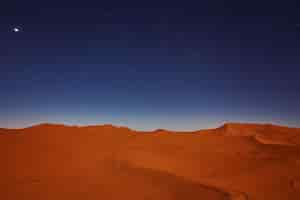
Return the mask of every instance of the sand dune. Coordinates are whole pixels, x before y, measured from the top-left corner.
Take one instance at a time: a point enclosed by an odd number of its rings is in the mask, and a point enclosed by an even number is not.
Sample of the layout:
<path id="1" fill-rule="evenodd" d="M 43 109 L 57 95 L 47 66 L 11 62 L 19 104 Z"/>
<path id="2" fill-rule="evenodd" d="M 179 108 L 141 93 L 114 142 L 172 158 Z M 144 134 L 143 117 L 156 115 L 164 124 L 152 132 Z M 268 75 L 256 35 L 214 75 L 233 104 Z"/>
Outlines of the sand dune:
<path id="1" fill-rule="evenodd" d="M 0 197 L 7 200 L 16 199 L 34 200 L 41 199 L 141 199 L 201 199 L 218 200 L 224 199 L 243 200 L 247 199 L 259 200 L 300 199 L 300 129 L 269 125 L 229 123 L 215 129 L 187 132 L 174 132 L 161 129 L 150 132 L 140 132 L 124 127 L 118 127 L 110 125 L 80 127 L 49 124 L 43 124 L 23 129 L 12 130 L 8 129 L 0 129 Z"/>

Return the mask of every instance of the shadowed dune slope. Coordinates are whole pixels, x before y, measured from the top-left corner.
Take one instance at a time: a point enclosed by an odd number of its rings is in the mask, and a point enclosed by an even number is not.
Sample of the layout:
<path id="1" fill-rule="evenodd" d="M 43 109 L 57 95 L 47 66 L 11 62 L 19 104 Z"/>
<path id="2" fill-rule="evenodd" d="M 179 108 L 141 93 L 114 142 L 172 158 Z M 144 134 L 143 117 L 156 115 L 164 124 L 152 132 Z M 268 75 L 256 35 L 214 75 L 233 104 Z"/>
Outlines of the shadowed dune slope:
<path id="1" fill-rule="evenodd" d="M 232 199 L 239 200 L 248 199 L 263 200 L 267 199 L 274 200 L 284 199 L 295 200 L 300 199 L 300 129 L 264 124 L 251 124 L 229 123 L 215 129 L 187 132 L 174 132 L 161 129 L 150 132 L 140 132 L 124 127 L 118 127 L 111 125 L 78 127 L 50 124 L 43 124 L 23 129 L 12 130 L 8 129 L 0 129 L 0 197 L 7 200 L 18 199 L 32 200 L 43 199 L 133 199 L 204 199 L 213 200 Z"/>

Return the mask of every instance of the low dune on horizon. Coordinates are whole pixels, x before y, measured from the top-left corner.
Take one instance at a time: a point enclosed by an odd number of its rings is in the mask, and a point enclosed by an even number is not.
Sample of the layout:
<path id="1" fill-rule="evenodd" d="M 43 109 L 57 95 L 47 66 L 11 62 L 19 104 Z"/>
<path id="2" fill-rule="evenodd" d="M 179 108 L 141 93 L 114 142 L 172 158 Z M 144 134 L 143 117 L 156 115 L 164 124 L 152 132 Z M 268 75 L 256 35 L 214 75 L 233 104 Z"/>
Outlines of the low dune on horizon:
<path id="1" fill-rule="evenodd" d="M 48 200 L 114 199 L 149 200 L 153 199 L 171 200 L 192 199 L 215 200 L 296 200 L 300 199 L 300 128 L 294 128 L 265 124 L 226 123 L 219 128 L 186 132 L 177 132 L 161 129 L 147 132 L 133 130 L 129 128 L 110 125 L 85 126 L 85 127 L 50 124 L 43 124 L 21 129 L 0 129 L 0 198 L 4 200 L 37 200 L 41 199 Z"/>

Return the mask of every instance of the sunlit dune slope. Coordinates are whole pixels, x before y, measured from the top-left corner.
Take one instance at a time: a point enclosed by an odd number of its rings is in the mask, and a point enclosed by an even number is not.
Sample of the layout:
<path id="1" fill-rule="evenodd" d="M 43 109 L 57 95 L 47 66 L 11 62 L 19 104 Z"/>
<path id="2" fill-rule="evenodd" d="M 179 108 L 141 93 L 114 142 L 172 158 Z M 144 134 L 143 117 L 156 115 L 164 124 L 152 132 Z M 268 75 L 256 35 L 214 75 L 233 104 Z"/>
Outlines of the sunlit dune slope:
<path id="1" fill-rule="evenodd" d="M 80 127 L 49 124 L 43 124 L 23 129 L 12 130 L 6 129 L 0 129 L 0 197 L 7 200 L 20 199 L 30 200 L 47 199 L 142 199 L 204 199 L 213 200 L 230 199 L 241 200 L 246 199 L 265 200 L 300 199 L 300 129 L 269 125 L 229 123 L 215 129 L 187 132 L 173 132 L 161 129 L 150 132 L 141 132 L 124 127 L 118 127 L 110 125 Z"/>

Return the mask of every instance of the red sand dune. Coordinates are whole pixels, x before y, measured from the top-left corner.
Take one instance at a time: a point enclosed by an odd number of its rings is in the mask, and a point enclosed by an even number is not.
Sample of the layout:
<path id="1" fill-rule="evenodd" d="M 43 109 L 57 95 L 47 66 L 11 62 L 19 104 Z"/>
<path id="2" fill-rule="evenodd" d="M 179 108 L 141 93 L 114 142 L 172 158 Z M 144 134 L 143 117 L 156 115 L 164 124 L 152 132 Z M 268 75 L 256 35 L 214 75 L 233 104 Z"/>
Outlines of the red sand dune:
<path id="1" fill-rule="evenodd" d="M 23 129 L 12 130 L 6 129 L 0 129 L 0 198 L 7 200 L 71 199 L 75 200 L 84 199 L 164 199 L 198 199 L 219 200 L 224 199 L 247 200 L 295 200 L 300 199 L 300 129 L 269 125 L 246 124 L 230 123 L 214 129 L 190 132 L 173 132 L 161 129 L 153 132 L 139 132 L 123 127 L 117 127 L 109 125 L 80 127 L 59 125 L 43 124 Z"/>

